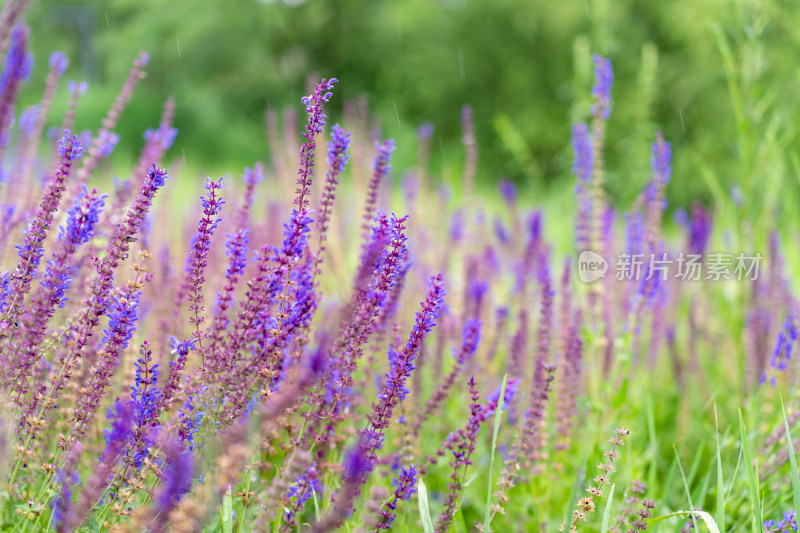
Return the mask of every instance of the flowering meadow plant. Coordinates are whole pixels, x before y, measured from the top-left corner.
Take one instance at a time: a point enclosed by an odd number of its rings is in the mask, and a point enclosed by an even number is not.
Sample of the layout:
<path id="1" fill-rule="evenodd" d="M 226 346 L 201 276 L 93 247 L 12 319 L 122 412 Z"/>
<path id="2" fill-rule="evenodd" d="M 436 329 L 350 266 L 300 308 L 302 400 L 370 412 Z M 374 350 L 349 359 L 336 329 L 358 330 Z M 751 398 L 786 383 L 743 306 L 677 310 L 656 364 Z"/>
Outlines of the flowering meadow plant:
<path id="1" fill-rule="evenodd" d="M 71 131 L 86 84 L 60 81 L 69 70 L 66 55 L 52 54 L 44 94 L 37 105 L 20 110 L 16 103 L 32 70 L 27 29 L 17 21 L 24 2 L 10 1 L 4 12 L 0 102 L 0 531 L 426 531 L 689 531 L 796 531 L 800 486 L 794 455 L 800 424 L 800 405 L 793 396 L 799 368 L 793 356 L 800 313 L 785 272 L 778 235 L 766 236 L 765 262 L 758 277 L 689 284 L 642 264 L 641 275 L 625 277 L 592 268 L 591 280 L 581 276 L 584 256 L 602 263 L 615 254 L 679 257 L 684 251 L 704 258 L 714 240 L 714 210 L 697 205 L 678 222 L 679 236 L 664 225 L 671 171 L 672 145 L 658 132 L 652 138 L 652 174 L 632 208 L 621 214 L 606 198 L 605 132 L 613 123 L 613 70 L 610 60 L 597 54 L 588 120 L 573 125 L 574 221 L 553 220 L 575 231 L 571 243 L 548 240 L 550 221 L 511 181 L 500 180 L 498 195 L 479 195 L 475 129 L 480 127 L 468 105 L 461 110 L 464 150 L 462 201 L 456 201 L 428 166 L 432 124 L 418 128 L 418 165 L 403 176 L 401 195 L 394 190 L 393 140 L 367 133 L 363 117 L 346 107 L 343 124 L 328 124 L 340 101 L 337 78 L 322 78 L 299 103 L 306 121 L 297 138 L 280 139 L 272 110 L 266 113 L 272 160 L 244 168 L 243 177 L 206 178 L 186 217 L 166 197 L 176 180 L 192 180 L 168 154 L 178 132 L 172 122 L 180 103 L 167 98 L 159 125 L 147 131 L 135 166 L 109 184 L 107 163 L 120 139 L 115 127 L 147 68 L 148 54 L 137 56 L 117 98 L 96 131 Z M 64 117 L 51 117 L 50 103 L 62 91 L 69 99 Z M 60 133 L 48 138 L 44 126 L 55 119 Z"/>

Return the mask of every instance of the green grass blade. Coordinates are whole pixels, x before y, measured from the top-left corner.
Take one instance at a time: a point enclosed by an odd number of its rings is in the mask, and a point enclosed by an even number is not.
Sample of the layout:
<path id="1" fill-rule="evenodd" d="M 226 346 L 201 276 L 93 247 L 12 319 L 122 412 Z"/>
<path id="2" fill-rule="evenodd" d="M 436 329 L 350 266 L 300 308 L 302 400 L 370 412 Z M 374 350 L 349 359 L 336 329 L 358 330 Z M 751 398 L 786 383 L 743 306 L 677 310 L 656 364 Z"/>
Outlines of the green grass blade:
<path id="1" fill-rule="evenodd" d="M 490 533 L 491 508 L 492 498 L 492 478 L 497 440 L 504 403 L 504 397 L 507 381 L 507 373 L 503 379 L 499 395 L 498 406 L 496 410 L 494 423 L 491 452 L 488 475 L 488 481 L 487 498 L 485 508 L 483 525 L 485 533 Z"/>
<path id="2" fill-rule="evenodd" d="M 798 469 L 793 444 L 782 398 L 781 396 L 781 404 L 787 443 L 787 448 L 789 455 L 791 470 L 794 505 L 795 512 L 800 509 L 800 479 L 798 476 Z"/>
<path id="3" fill-rule="evenodd" d="M 751 502 L 753 510 L 754 530 L 757 533 L 763 533 L 763 527 L 760 504 L 758 481 L 755 475 L 753 468 L 746 427 L 742 414 L 741 409 L 739 409 L 739 419 L 742 445 L 743 457 L 749 485 Z"/>
<path id="4" fill-rule="evenodd" d="M 421 477 L 420 477 L 417 484 L 417 489 L 418 503 L 421 521 L 424 533 L 434 533 L 434 529 L 430 513 L 426 487 Z"/>
<path id="5" fill-rule="evenodd" d="M 223 496 L 221 514 L 222 529 L 224 533 L 232 533 L 233 527 L 232 498 L 231 486 L 229 486 Z"/>
<path id="6" fill-rule="evenodd" d="M 311 487 L 313 500 L 316 521 L 319 522 L 320 520 L 320 511 L 318 501 L 315 490 L 314 490 L 313 486 Z"/>
<path id="7" fill-rule="evenodd" d="M 601 533 L 607 533 L 609 526 L 611 511 L 612 504 L 615 487 L 615 484 L 612 484 L 608 494 L 606 503 L 602 519 Z"/>
<path id="8" fill-rule="evenodd" d="M 717 494 L 715 515 L 716 517 L 716 523 L 721 533 L 725 533 L 725 498 L 723 474 L 721 459 L 719 435 L 718 428 L 716 404 L 714 406 L 716 437 L 717 479 Z"/>
<path id="9" fill-rule="evenodd" d="M 692 501 L 689 487 L 680 459 L 677 448 L 673 445 L 674 452 L 676 457 L 677 465 L 683 481 L 690 510 L 694 510 L 694 506 Z M 697 525 L 694 513 L 690 514 L 695 531 L 698 531 Z"/>

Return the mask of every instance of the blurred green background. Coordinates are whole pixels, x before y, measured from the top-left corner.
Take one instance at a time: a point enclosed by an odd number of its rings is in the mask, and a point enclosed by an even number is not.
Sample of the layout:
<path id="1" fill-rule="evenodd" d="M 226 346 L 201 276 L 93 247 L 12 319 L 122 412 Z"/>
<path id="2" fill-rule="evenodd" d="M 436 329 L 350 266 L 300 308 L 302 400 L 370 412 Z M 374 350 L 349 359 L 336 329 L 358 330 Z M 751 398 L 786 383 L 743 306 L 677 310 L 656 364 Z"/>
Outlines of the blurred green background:
<path id="1" fill-rule="evenodd" d="M 733 208 L 745 197 L 753 219 L 774 214 L 786 198 L 797 199 L 797 100 L 800 9 L 794 0 L 671 0 L 666 2 L 623 0 L 235 0 L 226 2 L 206 0 L 37 0 L 28 15 L 36 61 L 34 77 L 25 92 L 26 104 L 38 100 L 50 51 L 64 50 L 72 60 L 66 78 L 89 81 L 89 91 L 79 107 L 78 129 L 97 128 L 139 49 L 151 53 L 148 76 L 140 85 L 118 128 L 122 140 L 114 158 L 126 165 L 137 157 L 145 128 L 155 126 L 167 95 L 176 96 L 179 134 L 170 156 L 185 156 L 188 168 L 203 174 L 239 173 L 242 166 L 269 158 L 264 125 L 264 109 L 299 105 L 310 75 L 340 78 L 329 122 L 341 120 L 343 101 L 367 94 L 370 111 L 380 118 L 384 137 L 397 138 L 396 170 L 413 167 L 416 154 L 415 130 L 424 120 L 434 123 L 433 174 L 456 176 L 463 160 L 459 121 L 462 104 L 473 105 L 479 144 L 479 181 L 486 187 L 506 175 L 533 193 L 571 187 L 570 124 L 587 117 L 592 74 L 591 53 L 609 55 L 614 66 L 614 107 L 608 133 L 609 190 L 615 203 L 629 204 L 649 177 L 649 145 L 657 128 L 673 143 L 675 169 L 669 191 L 672 206 L 714 199 Z M 63 93 L 50 120 L 56 123 L 65 100 Z"/>

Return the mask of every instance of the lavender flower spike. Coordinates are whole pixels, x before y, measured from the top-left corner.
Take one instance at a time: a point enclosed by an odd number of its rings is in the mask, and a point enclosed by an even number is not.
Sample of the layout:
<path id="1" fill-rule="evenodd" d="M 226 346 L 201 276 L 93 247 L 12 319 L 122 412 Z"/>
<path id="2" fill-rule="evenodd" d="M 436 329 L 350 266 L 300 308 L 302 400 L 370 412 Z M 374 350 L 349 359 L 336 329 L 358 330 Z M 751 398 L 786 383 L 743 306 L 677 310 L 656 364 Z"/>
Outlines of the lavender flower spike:
<path id="1" fill-rule="evenodd" d="M 38 210 L 34 221 L 26 232 L 22 246 L 17 247 L 20 260 L 18 264 L 12 292 L 0 318 L 0 338 L 8 336 L 18 325 L 17 321 L 23 302 L 30 289 L 32 281 L 44 251 L 42 246 L 46 237 L 69 178 L 73 162 L 82 156 L 83 150 L 75 135 L 71 135 L 69 131 L 65 131 L 60 143 L 59 149 L 61 160 L 58 170 L 51 179 Z"/>
<path id="2" fill-rule="evenodd" d="M 593 152 L 591 135 L 588 127 L 584 122 L 572 125 L 572 145 L 574 153 L 574 160 L 572 171 L 576 178 L 575 192 L 578 204 L 578 212 L 576 218 L 575 234 L 576 246 L 578 250 L 584 250 L 589 247 L 591 238 L 592 196 L 592 184 Z"/>
<path id="3" fill-rule="evenodd" d="M 420 303 L 422 308 L 416 315 L 416 321 L 407 343 L 397 355 L 386 375 L 384 387 L 373 407 L 373 411 L 369 416 L 369 425 L 362 435 L 364 451 L 370 462 L 374 461 L 376 452 L 383 444 L 383 432 L 388 427 L 394 409 L 407 395 L 409 391 L 405 384 L 415 368 L 414 362 L 421 347 L 428 333 L 432 330 L 445 294 L 443 286 L 443 274 L 439 273 L 431 279 L 426 300 Z"/>
<path id="4" fill-rule="evenodd" d="M 325 249 L 325 241 L 338 183 L 338 178 L 344 171 L 349 159 L 348 151 L 351 141 L 351 133 L 345 131 L 337 124 L 332 127 L 332 139 L 328 144 L 327 162 L 329 167 L 326 177 L 321 201 L 320 214 L 317 221 L 319 232 L 318 261 L 322 259 L 322 254 Z"/>
<path id="5" fill-rule="evenodd" d="M 13 119 L 13 106 L 20 86 L 30 75 L 32 68 L 32 56 L 26 52 L 28 37 L 28 30 L 23 26 L 16 26 L 11 36 L 11 44 L 5 60 L 5 66 L 0 81 L 0 158 L 1 160 L 8 140 L 8 130 Z"/>
<path id="6" fill-rule="evenodd" d="M 610 61 L 606 58 L 598 54 L 594 54 L 593 60 L 595 67 L 594 71 L 595 79 L 595 83 L 592 89 L 592 94 L 595 99 L 595 103 L 592 107 L 592 114 L 596 117 L 600 117 L 604 120 L 608 120 L 610 116 L 611 105 L 612 101 L 611 95 L 611 91 L 613 80 L 613 73 Z"/>
<path id="7" fill-rule="evenodd" d="M 53 375 L 48 394 L 56 401 L 59 397 L 60 393 L 66 385 L 88 346 L 93 343 L 92 338 L 101 318 L 107 311 L 109 294 L 113 285 L 114 272 L 122 260 L 127 257 L 131 242 L 141 226 L 158 190 L 165 185 L 168 176 L 165 170 L 152 166 L 136 200 L 129 210 L 124 221 L 118 226 L 107 246 L 107 254 L 97 263 L 96 274 L 89 289 L 89 295 L 84 309 L 74 325 L 75 336 L 69 350 L 64 356 L 61 370 Z M 35 399 L 25 414 L 40 422 L 49 410 L 56 405 L 58 401 L 42 406 L 40 413 L 32 413 L 36 406 Z"/>
<path id="8" fill-rule="evenodd" d="M 379 514 L 379 518 L 373 530 L 373 533 L 383 530 L 389 530 L 395 518 L 395 514 L 399 501 L 407 501 L 416 490 L 415 486 L 417 477 L 416 464 L 407 468 L 403 467 L 397 479 L 392 482 L 397 485 L 392 499 L 387 501 L 383 509 Z"/>
<path id="9" fill-rule="evenodd" d="M 189 321 L 190 326 L 194 326 L 195 330 L 192 334 L 198 345 L 203 359 L 202 372 L 205 377 L 205 356 L 203 351 L 201 327 L 205 319 L 204 314 L 205 309 L 203 290 L 205 283 L 205 272 L 212 237 L 221 219 L 216 218 L 225 202 L 219 197 L 217 191 L 221 187 L 222 177 L 216 182 L 209 177 L 206 182 L 207 195 L 201 198 L 203 209 L 203 215 L 199 221 L 198 230 L 194 241 L 188 273 L 188 296 L 190 316 Z"/>
<path id="10" fill-rule="evenodd" d="M 377 197 L 381 181 L 385 178 L 391 168 L 390 163 L 390 157 L 395 148 L 394 140 L 388 139 L 376 144 L 376 154 L 373 164 L 373 172 L 367 188 L 367 193 L 364 211 L 362 218 L 362 251 L 366 248 L 371 230 L 372 221 L 373 221 L 377 207 Z"/>

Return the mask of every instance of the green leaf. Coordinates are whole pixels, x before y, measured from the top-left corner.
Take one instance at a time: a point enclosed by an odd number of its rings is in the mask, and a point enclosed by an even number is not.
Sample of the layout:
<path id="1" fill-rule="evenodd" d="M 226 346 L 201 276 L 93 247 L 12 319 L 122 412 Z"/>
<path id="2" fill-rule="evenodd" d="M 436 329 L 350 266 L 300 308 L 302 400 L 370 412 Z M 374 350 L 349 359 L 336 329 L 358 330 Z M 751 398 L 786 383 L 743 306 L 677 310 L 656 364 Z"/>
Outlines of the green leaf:
<path id="1" fill-rule="evenodd" d="M 316 521 L 319 522 L 320 520 L 320 511 L 318 501 L 315 490 L 314 490 L 313 486 L 311 487 L 312 491 L 312 495 L 314 507 Z"/>
<path id="2" fill-rule="evenodd" d="M 791 470 L 793 495 L 794 501 L 794 508 L 796 512 L 800 507 L 800 479 L 798 476 L 798 469 L 792 440 L 783 402 L 781 396 L 781 404 L 787 442 L 787 448 L 789 455 Z"/>
<path id="3" fill-rule="evenodd" d="M 753 511 L 754 529 L 757 533 L 763 533 L 763 527 L 760 502 L 759 497 L 759 490 L 758 481 L 754 473 L 750 450 L 745 423 L 742 414 L 741 409 L 739 409 L 739 419 L 744 463 L 747 474 L 750 492 L 750 497 Z"/>
<path id="4" fill-rule="evenodd" d="M 221 517 L 223 533 L 232 533 L 233 526 L 232 501 L 232 495 L 231 488 L 230 485 L 223 496 L 221 513 Z"/>
<path id="5" fill-rule="evenodd" d="M 417 492 L 420 517 L 424 533 L 434 533 L 434 529 L 430 514 L 426 487 L 422 478 L 420 477 L 417 484 Z"/>
<path id="6" fill-rule="evenodd" d="M 693 517 L 697 516 L 701 518 L 711 533 L 720 533 L 720 530 L 711 515 L 706 512 L 698 510 L 692 511 L 678 511 L 650 519 L 648 523 L 652 524 L 677 516 L 684 516 L 689 515 Z"/>
<path id="7" fill-rule="evenodd" d="M 717 474 L 717 494 L 716 509 L 715 513 L 716 517 L 716 524 L 720 529 L 721 533 L 725 533 L 725 499 L 722 464 L 721 460 L 719 436 L 717 424 L 717 415 L 716 404 L 714 406 L 716 437 Z"/>
<path id="8" fill-rule="evenodd" d="M 491 510 L 492 496 L 492 479 L 493 467 L 501 417 L 503 411 L 504 401 L 504 396 L 507 383 L 507 373 L 503 379 L 499 395 L 498 406 L 496 410 L 494 424 L 492 442 L 491 454 L 489 466 L 488 479 L 487 499 L 485 507 L 484 518 L 483 524 L 485 533 L 490 533 Z"/>
<path id="9" fill-rule="evenodd" d="M 604 511 L 602 520 L 601 533 L 607 533 L 609 526 L 611 511 L 612 504 L 615 487 L 615 484 L 612 484 L 608 495 Z"/>

